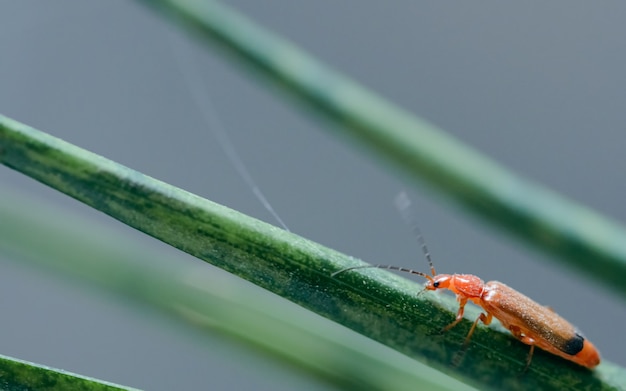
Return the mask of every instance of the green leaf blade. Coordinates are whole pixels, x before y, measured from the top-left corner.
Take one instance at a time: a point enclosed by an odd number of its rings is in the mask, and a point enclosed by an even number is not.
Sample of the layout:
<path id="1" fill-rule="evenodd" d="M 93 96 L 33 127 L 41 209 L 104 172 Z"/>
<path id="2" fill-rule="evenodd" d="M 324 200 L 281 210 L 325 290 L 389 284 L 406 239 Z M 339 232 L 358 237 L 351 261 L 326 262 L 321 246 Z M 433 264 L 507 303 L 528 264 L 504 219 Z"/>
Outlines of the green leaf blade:
<path id="1" fill-rule="evenodd" d="M 426 294 L 415 297 L 421 286 L 382 270 L 364 270 L 331 277 L 332 272 L 361 263 L 357 260 L 149 177 L 4 117 L 0 117 L 0 161 L 91 206 L 131 226 L 190 254 L 211 263 L 412 357 L 419 359 L 468 383 L 482 388 L 515 390 L 530 387 L 559 390 L 566 389 L 576 382 L 578 389 L 610 389 L 615 386 L 605 382 L 603 368 L 611 368 L 611 364 L 603 364 L 597 371 L 589 371 L 546 353 L 537 353 L 530 371 L 520 378 L 528 348 L 496 328 L 479 327 L 460 365 L 451 366 L 471 322 L 466 320 L 445 335 L 434 337 L 444 326 L 451 322 L 456 311 L 455 304 L 450 298 Z M 478 313 L 468 311 L 470 318 Z"/>

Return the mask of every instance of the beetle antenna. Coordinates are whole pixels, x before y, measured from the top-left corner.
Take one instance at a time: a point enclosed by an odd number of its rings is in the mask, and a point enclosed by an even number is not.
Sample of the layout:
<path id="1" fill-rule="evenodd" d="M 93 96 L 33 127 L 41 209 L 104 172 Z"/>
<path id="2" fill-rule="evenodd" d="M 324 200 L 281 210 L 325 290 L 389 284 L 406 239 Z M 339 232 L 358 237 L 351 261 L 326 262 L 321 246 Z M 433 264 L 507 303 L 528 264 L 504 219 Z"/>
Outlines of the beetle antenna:
<path id="1" fill-rule="evenodd" d="M 379 264 L 377 265 L 370 265 L 350 267 L 342 269 L 331 274 L 331 278 L 341 273 L 352 270 L 357 269 L 374 268 L 387 269 L 419 275 L 433 282 L 433 278 L 429 275 L 415 270 L 391 265 L 385 265 Z"/>
<path id="2" fill-rule="evenodd" d="M 391 265 L 384 265 L 380 264 L 376 265 L 369 265 L 350 267 L 342 269 L 331 274 L 332 277 L 344 272 L 357 269 L 372 268 L 388 269 L 418 275 L 423 277 L 432 282 L 433 278 L 436 274 L 429 251 L 423 236 L 417 224 L 417 217 L 414 209 L 406 192 L 402 191 L 396 196 L 395 201 L 396 207 L 409 227 L 411 228 L 416 237 L 424 255 L 429 264 L 432 276 L 412 269 Z"/>
<path id="3" fill-rule="evenodd" d="M 402 190 L 395 198 L 395 205 L 398 211 L 399 211 L 405 222 L 410 228 L 415 236 L 428 263 L 433 277 L 437 274 L 432 261 L 431 256 L 422 233 L 417 222 L 418 222 L 417 215 L 406 192 Z"/>

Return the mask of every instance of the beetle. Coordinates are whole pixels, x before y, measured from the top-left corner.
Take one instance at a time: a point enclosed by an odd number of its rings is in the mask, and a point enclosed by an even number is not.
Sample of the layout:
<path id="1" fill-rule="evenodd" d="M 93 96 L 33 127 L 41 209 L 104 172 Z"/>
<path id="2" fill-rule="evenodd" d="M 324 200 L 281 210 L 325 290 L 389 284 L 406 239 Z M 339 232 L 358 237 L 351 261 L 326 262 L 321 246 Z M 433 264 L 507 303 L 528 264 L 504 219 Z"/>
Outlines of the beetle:
<path id="1" fill-rule="evenodd" d="M 551 309 L 541 305 L 519 292 L 498 281 L 483 282 L 479 277 L 469 274 L 437 274 L 423 239 L 420 234 L 423 252 L 430 266 L 431 275 L 410 269 L 389 265 L 373 265 L 350 267 L 334 272 L 331 276 L 355 269 L 368 268 L 382 268 L 419 275 L 427 279 L 425 290 L 448 289 L 456 295 L 459 306 L 455 320 L 444 328 L 442 332 L 448 331 L 463 320 L 464 308 L 469 300 L 484 310 L 474 322 L 464 341 L 464 346 L 468 343 L 479 321 L 488 326 L 494 317 L 520 341 L 531 347 L 526 362 L 525 370 L 530 366 L 535 346 L 589 369 L 596 367 L 600 362 L 600 355 L 594 345 L 589 341 L 571 324 Z"/>

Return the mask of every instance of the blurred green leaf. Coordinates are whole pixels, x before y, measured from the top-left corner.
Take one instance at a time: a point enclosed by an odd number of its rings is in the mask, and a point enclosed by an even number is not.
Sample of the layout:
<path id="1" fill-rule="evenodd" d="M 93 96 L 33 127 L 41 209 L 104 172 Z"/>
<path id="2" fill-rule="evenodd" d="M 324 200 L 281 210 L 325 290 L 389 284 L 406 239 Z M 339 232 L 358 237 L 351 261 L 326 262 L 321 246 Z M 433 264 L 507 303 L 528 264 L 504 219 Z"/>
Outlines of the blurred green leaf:
<path id="1" fill-rule="evenodd" d="M 494 224 L 504 227 L 514 234 L 545 251 L 558 255 L 568 266 L 583 271 L 586 277 L 596 278 L 604 286 L 612 287 L 624 297 L 626 293 L 626 229 L 616 222 L 528 180 L 519 177 L 478 152 L 456 140 L 435 126 L 395 106 L 327 67 L 294 45 L 264 29 L 226 6 L 210 0 L 151 0 L 143 2 L 179 22 L 204 41 L 221 44 L 233 58 L 257 71 L 291 94 L 292 98 L 338 125 L 335 129 L 342 135 L 348 135 L 391 163 L 417 184 L 424 180 L 439 190 L 447 197 Z"/>
<path id="2" fill-rule="evenodd" d="M 150 251 L 124 235 L 103 228 L 89 220 L 57 208 L 46 207 L 45 203 L 36 201 L 24 194 L 13 194 L 4 189 L 0 191 L 0 241 L 0 251 L 21 262 L 43 267 L 66 277 L 72 277 L 90 285 L 121 296 L 127 304 L 132 298 L 139 304 L 161 311 L 189 326 L 197 327 L 211 333 L 218 332 L 238 342 L 242 342 L 303 373 L 343 389 L 374 390 L 414 390 L 416 385 L 429 390 L 461 390 L 470 388 L 432 369 L 285 301 L 261 292 L 249 284 L 238 283 L 202 263 L 193 264 L 173 262 L 161 252 Z"/>

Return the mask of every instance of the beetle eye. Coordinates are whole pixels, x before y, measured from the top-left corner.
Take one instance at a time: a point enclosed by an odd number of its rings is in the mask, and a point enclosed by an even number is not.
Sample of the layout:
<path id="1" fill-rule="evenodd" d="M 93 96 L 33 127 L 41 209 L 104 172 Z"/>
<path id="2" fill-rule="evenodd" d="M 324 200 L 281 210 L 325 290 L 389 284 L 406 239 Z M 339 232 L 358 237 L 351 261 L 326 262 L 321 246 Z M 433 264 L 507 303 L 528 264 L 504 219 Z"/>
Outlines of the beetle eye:
<path id="1" fill-rule="evenodd" d="M 436 282 L 434 282 L 433 285 L 434 288 L 438 288 L 440 284 L 440 282 L 438 281 Z"/>

